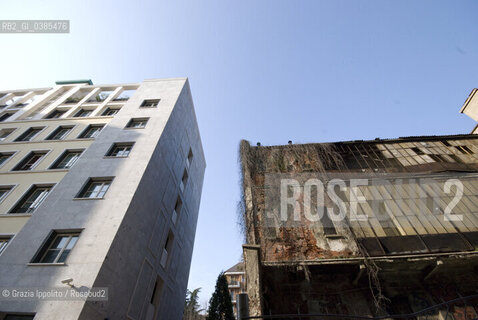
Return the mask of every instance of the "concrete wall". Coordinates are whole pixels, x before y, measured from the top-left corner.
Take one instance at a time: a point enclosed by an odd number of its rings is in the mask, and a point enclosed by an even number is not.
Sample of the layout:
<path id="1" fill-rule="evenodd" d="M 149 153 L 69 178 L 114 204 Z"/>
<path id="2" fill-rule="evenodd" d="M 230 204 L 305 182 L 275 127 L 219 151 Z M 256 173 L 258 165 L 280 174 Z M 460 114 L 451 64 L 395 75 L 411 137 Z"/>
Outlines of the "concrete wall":
<path id="1" fill-rule="evenodd" d="M 476 121 L 478 121 L 478 93 L 477 95 L 478 90 L 477 89 L 473 89 L 470 93 L 464 104 L 461 109 L 460 112 L 465 114 L 471 118 Z"/>
<path id="2" fill-rule="evenodd" d="M 205 162 L 190 93 L 187 83 L 181 93 L 152 156 L 109 252 L 106 260 L 95 282 L 95 286 L 109 286 L 113 296 L 109 303 L 99 305 L 94 303 L 88 304 L 81 315 L 81 319 L 91 319 L 91 315 L 98 314 L 111 319 L 124 318 L 126 314 L 129 319 L 152 319 L 157 316 L 161 319 L 181 319 L 183 310 L 196 227 L 205 166 Z M 162 249 L 170 232 L 174 235 L 173 247 L 169 254 L 169 261 L 165 269 L 161 265 Z M 193 153 L 193 160 L 188 170 L 189 178 L 183 193 L 179 186 L 184 169 L 187 168 L 186 160 L 190 147 Z M 183 206 L 175 224 L 171 218 L 178 194 L 182 196 Z M 155 283 L 159 277 L 162 284 L 161 290 L 155 294 L 160 296 L 156 308 L 150 303 Z"/>
<path id="3" fill-rule="evenodd" d="M 87 141 L 89 145 L 75 165 L 66 172 L 44 173 L 51 179 L 51 174 L 56 174 L 56 186 L 19 232 L 20 221 L 11 224 L 11 229 L 16 235 L 0 258 L 0 287 L 18 286 L 33 287 L 62 287 L 61 280 L 72 277 L 77 287 L 98 285 L 111 286 L 110 307 L 101 305 L 86 305 L 80 301 L 26 302 L 0 301 L 0 312 L 36 312 L 36 319 L 76 319 L 80 317 L 86 319 L 104 319 L 106 313 L 111 319 L 126 318 L 128 313 L 134 314 L 130 319 L 139 319 L 135 310 L 142 310 L 137 301 L 145 300 L 151 290 L 136 291 L 138 279 L 147 279 L 146 274 L 157 269 L 156 257 L 161 246 L 144 246 L 146 239 L 163 243 L 170 225 L 165 221 L 170 217 L 174 199 L 188 150 L 192 147 L 194 154 L 193 164 L 190 169 L 189 181 L 183 196 L 183 208 L 176 225 L 172 229 L 175 235 L 170 266 L 160 274 L 164 282 L 161 302 L 162 312 L 177 317 L 182 309 L 187 282 L 205 164 L 191 98 L 186 79 L 145 81 L 114 117 L 101 117 L 101 121 L 109 120 L 108 124 L 94 141 Z M 79 240 L 64 265 L 33 265 L 29 263 L 50 232 L 59 229 L 82 230 Z M 75 198 L 89 177 L 115 177 L 104 199 L 98 200 L 79 200 Z M 109 158 L 104 156 L 114 142 L 135 142 L 128 158 Z M 131 117 L 150 117 L 145 129 L 124 129 Z M 139 108 L 141 101 L 153 98 L 161 98 L 158 108 Z M 35 173 L 25 177 L 26 184 L 31 183 Z M 100 121 L 90 117 L 78 121 Z M 25 110 L 23 117 L 34 111 Z M 55 122 L 77 120 L 53 120 Z M 68 89 L 71 94 L 76 88 Z M 64 148 L 55 143 L 59 150 Z M 139 292 L 133 299 L 133 292 Z"/>

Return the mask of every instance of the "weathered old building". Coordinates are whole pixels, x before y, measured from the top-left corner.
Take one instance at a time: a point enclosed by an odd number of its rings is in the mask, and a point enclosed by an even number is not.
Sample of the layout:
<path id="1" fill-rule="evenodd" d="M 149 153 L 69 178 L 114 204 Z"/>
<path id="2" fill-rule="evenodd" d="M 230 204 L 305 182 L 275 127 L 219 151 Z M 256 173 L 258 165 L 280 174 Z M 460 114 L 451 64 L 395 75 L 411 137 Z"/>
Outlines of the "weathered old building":
<path id="1" fill-rule="evenodd" d="M 408 318 L 449 319 L 474 319 L 478 316 L 478 251 L 478 136 L 473 134 L 462 135 L 406 137 L 396 139 L 274 146 L 252 146 L 246 141 L 241 142 L 240 152 L 243 177 L 243 217 L 246 240 L 244 255 L 250 315 L 315 314 L 362 316 L 389 316 L 419 313 Z M 478 113 L 478 104 L 473 91 L 461 111 L 471 116 Z"/>

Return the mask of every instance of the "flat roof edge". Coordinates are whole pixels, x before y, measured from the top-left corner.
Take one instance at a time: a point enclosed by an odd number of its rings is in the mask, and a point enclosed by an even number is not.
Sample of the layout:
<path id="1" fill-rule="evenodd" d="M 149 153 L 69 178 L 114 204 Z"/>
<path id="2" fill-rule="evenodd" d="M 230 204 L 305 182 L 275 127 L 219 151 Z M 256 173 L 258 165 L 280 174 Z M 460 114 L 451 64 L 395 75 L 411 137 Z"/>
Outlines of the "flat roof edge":
<path id="1" fill-rule="evenodd" d="M 250 145 L 251 148 L 271 148 L 290 147 L 308 145 L 319 145 L 330 144 L 328 145 L 343 143 L 343 144 L 364 143 L 392 143 L 396 142 L 417 141 L 431 141 L 443 139 L 474 139 L 478 138 L 478 134 L 466 133 L 468 134 L 455 134 L 443 135 L 407 136 L 395 138 L 390 138 L 367 140 L 350 140 L 340 141 L 326 142 L 304 143 L 298 143 L 279 145 L 275 145 L 265 146 L 267 145 L 256 146 Z"/>
<path id="2" fill-rule="evenodd" d="M 85 83 L 83 84 L 93 85 L 93 83 L 91 79 L 81 79 L 77 80 L 68 80 L 56 81 L 55 84 L 58 85 L 76 84 L 80 84 Z"/>
<path id="3" fill-rule="evenodd" d="M 188 77 L 176 77 L 172 78 L 160 78 L 146 79 L 142 80 L 145 82 L 149 82 L 166 81 L 184 81 L 188 80 Z"/>

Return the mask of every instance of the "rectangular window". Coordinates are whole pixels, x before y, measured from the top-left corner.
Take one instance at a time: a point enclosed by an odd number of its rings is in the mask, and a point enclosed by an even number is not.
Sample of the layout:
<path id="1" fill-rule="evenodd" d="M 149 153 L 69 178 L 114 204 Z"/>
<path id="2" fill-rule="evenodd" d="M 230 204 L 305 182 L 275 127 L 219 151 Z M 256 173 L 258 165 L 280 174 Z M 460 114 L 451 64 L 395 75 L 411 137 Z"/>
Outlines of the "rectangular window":
<path id="1" fill-rule="evenodd" d="M 13 128 L 9 128 L 7 129 L 8 128 L 0 130 L 0 141 L 3 141 L 14 131 L 16 130 Z"/>
<path id="2" fill-rule="evenodd" d="M 47 140 L 62 140 L 66 137 L 73 127 L 71 126 L 60 126 L 52 132 L 46 139 Z"/>
<path id="3" fill-rule="evenodd" d="M 31 213 L 35 211 L 41 204 L 48 195 L 51 190 L 52 186 L 51 185 L 45 186 L 38 186 L 34 185 L 23 197 L 18 203 L 9 213 Z"/>
<path id="4" fill-rule="evenodd" d="M 47 153 L 46 151 L 33 151 L 28 154 L 18 165 L 13 168 L 13 171 L 16 171 L 31 170 L 36 166 L 37 166 L 42 159 Z"/>
<path id="5" fill-rule="evenodd" d="M 42 131 L 44 127 L 42 127 L 32 128 L 34 127 L 27 129 L 24 133 L 19 136 L 15 141 L 31 141 Z"/>
<path id="6" fill-rule="evenodd" d="M 102 114 L 102 116 L 112 116 L 118 113 L 120 109 L 118 108 L 107 108 Z"/>
<path id="7" fill-rule="evenodd" d="M 80 232 L 70 232 L 54 231 L 50 236 L 48 240 L 43 247 L 32 261 L 32 263 L 64 263 L 79 238 Z"/>
<path id="8" fill-rule="evenodd" d="M 4 251 L 8 244 L 11 238 L 9 237 L 0 237 L 0 255 L 1 255 L 3 251 Z"/>
<path id="9" fill-rule="evenodd" d="M 12 186 L 0 186 L 0 202 L 3 201 L 11 190 L 12 188 Z"/>
<path id="10" fill-rule="evenodd" d="M 14 113 L 5 113 L 1 115 L 0 118 L 0 122 L 2 122 L 6 120 L 11 117 Z"/>
<path id="11" fill-rule="evenodd" d="M 178 216 L 179 216 L 181 211 L 182 205 L 182 201 L 180 196 L 178 196 L 177 199 L 173 213 L 172 218 L 173 224 L 176 224 Z"/>
<path id="12" fill-rule="evenodd" d="M 106 155 L 106 156 L 113 157 L 127 157 L 132 149 L 133 143 L 115 143 Z"/>
<path id="13" fill-rule="evenodd" d="M 100 124 L 96 125 L 90 125 L 80 134 L 79 138 L 93 138 L 97 137 L 99 133 L 100 133 L 104 126 L 104 124 Z"/>
<path id="14" fill-rule="evenodd" d="M 0 166 L 2 166 L 13 154 L 14 153 L 0 153 Z"/>
<path id="15" fill-rule="evenodd" d="M 45 117 L 46 119 L 50 119 L 59 118 L 64 114 L 66 113 L 66 111 L 55 109 L 57 110 L 55 110 Z"/>
<path id="16" fill-rule="evenodd" d="M 183 190 L 183 193 L 188 179 L 188 173 L 186 168 L 183 173 L 182 180 L 181 178 L 180 188 L 182 192 Z"/>
<path id="17" fill-rule="evenodd" d="M 145 128 L 147 121 L 148 123 L 148 118 L 134 118 L 130 120 L 126 126 L 126 128 L 133 128 L 137 129 L 141 128 Z"/>
<path id="18" fill-rule="evenodd" d="M 92 110 L 80 109 L 74 116 L 75 117 L 87 117 L 94 111 Z"/>
<path id="19" fill-rule="evenodd" d="M 2 319 L 5 320 L 32 320 L 34 319 L 34 315 L 26 315 L 12 314 L 8 314 Z"/>
<path id="20" fill-rule="evenodd" d="M 158 106 L 160 99 L 147 99 L 149 100 L 144 100 L 140 106 L 140 107 L 147 108 L 153 108 Z"/>
<path id="21" fill-rule="evenodd" d="M 66 150 L 60 157 L 52 166 L 50 169 L 67 169 L 73 166 L 82 154 L 83 150 Z"/>
<path id="22" fill-rule="evenodd" d="M 163 285 L 163 280 L 158 276 L 151 296 L 150 303 L 157 309 L 159 305 L 161 293 Z"/>
<path id="23" fill-rule="evenodd" d="M 191 163 L 192 163 L 193 157 L 192 149 L 190 148 L 188 153 L 187 160 L 187 167 L 190 167 Z"/>
<path id="24" fill-rule="evenodd" d="M 112 181 L 112 178 L 90 178 L 87 184 L 86 185 L 79 194 L 77 198 L 92 198 L 96 199 L 100 198 L 104 198 L 104 197 L 106 193 L 109 188 Z"/>
<path id="25" fill-rule="evenodd" d="M 163 248 L 163 252 L 161 256 L 160 263 L 163 268 L 166 268 L 169 260 L 170 255 L 171 257 L 171 252 L 173 244 L 174 237 L 172 232 L 170 231 L 169 231 L 165 244 Z"/>

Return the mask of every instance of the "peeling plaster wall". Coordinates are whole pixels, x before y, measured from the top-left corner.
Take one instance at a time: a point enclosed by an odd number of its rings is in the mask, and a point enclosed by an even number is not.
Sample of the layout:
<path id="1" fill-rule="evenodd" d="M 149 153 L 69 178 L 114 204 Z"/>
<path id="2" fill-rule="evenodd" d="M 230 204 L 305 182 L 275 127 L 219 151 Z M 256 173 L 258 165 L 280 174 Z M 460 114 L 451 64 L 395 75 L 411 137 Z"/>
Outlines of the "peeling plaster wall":
<path id="1" fill-rule="evenodd" d="M 478 249 L 477 226 L 474 222 L 448 224 L 434 221 L 434 225 L 423 220 L 415 219 L 411 212 L 400 212 L 404 207 L 394 206 L 394 213 L 401 215 L 397 236 L 390 236 L 385 226 L 376 221 L 366 224 L 336 225 L 336 234 L 328 235 L 323 227 L 302 219 L 298 225 L 268 225 L 265 216 L 267 208 L 266 193 L 268 189 L 267 174 L 313 173 L 341 175 L 346 179 L 356 173 L 368 173 L 372 176 L 391 173 L 406 173 L 412 175 L 430 175 L 444 172 L 446 178 L 468 178 L 478 172 L 478 137 L 471 135 L 458 136 L 413 137 L 390 140 L 348 142 L 346 143 L 252 147 L 245 141 L 241 142 L 240 152 L 243 178 L 243 221 L 247 245 L 257 248 L 258 259 L 252 259 L 250 250 L 244 250 L 250 309 L 250 315 L 298 313 L 352 314 L 361 316 L 411 313 L 447 300 L 476 293 L 478 285 L 478 261 L 475 254 Z M 474 206 L 478 205 L 476 181 L 471 180 L 464 185 L 470 197 L 461 209 L 467 219 L 476 220 Z M 464 319 L 464 315 L 478 310 L 458 306 L 451 311 L 457 319 Z M 478 306 L 478 301 L 470 301 L 470 305 Z M 439 317 L 439 311 L 435 310 L 435 320 Z M 381 249 L 374 252 L 374 245 Z M 421 212 L 415 212 L 418 219 Z"/>

